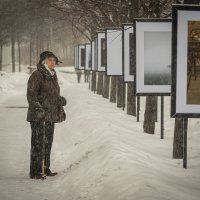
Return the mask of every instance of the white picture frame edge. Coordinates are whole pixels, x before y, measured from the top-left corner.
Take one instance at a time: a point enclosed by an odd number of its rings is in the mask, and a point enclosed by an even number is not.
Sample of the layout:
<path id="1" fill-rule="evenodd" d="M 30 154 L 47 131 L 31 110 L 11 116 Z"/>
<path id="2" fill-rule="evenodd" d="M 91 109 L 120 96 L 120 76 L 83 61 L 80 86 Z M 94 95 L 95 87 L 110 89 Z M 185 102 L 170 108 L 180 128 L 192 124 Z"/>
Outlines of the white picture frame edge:
<path id="1" fill-rule="evenodd" d="M 172 24 L 171 19 L 136 19 L 135 22 L 134 26 L 136 42 L 136 62 L 135 79 L 134 83 L 135 85 L 135 89 L 136 95 L 145 96 L 149 95 L 166 96 L 170 95 L 171 91 L 171 85 L 144 85 L 144 31 L 161 31 L 172 32 Z M 147 25 L 146 29 L 142 27 L 145 23 Z M 159 29 L 157 28 L 160 28 L 155 26 L 159 26 L 158 25 L 164 28 L 163 29 Z M 143 59 L 141 59 L 141 56 L 143 56 Z M 153 29 L 156 27 L 157 29 Z"/>

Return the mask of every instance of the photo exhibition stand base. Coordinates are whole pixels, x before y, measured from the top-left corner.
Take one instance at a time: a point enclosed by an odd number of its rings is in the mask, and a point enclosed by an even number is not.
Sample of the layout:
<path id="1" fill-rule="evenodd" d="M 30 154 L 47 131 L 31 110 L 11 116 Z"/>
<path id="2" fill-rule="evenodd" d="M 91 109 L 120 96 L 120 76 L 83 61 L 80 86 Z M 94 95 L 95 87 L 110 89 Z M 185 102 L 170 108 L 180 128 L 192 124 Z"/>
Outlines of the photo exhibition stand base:
<path id="1" fill-rule="evenodd" d="M 187 166 L 187 132 L 188 122 L 188 118 L 183 118 L 183 168 L 185 168 L 186 170 Z"/>
<path id="2" fill-rule="evenodd" d="M 164 139 L 164 96 L 161 96 L 161 139 Z"/>
<path id="3" fill-rule="evenodd" d="M 139 122 L 139 118 L 140 108 L 140 96 L 138 94 L 137 99 L 137 122 Z"/>
<path id="4" fill-rule="evenodd" d="M 126 84 L 123 80 L 123 82 L 122 85 L 123 83 L 122 88 L 122 103 L 123 107 L 122 105 L 123 112 L 125 109 L 125 103 L 126 89 Z"/>

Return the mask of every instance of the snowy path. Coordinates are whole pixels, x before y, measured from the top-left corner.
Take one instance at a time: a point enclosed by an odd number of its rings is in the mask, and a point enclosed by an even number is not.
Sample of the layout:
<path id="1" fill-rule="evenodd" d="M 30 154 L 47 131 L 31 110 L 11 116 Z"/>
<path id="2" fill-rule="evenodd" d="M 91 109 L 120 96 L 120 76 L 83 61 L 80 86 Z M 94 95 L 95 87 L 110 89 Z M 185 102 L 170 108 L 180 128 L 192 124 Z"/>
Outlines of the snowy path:
<path id="1" fill-rule="evenodd" d="M 159 122 L 156 126 L 156 134 L 152 135 L 144 134 L 142 128 L 142 121 L 138 123 L 134 117 L 126 115 L 126 113 L 107 100 L 98 95 L 94 94 L 88 90 L 88 83 L 76 84 L 76 75 L 72 74 L 60 73 L 59 76 L 61 83 L 61 94 L 67 98 L 68 104 L 65 109 L 67 114 L 67 119 L 64 123 L 56 124 L 51 161 L 51 167 L 52 171 L 58 171 L 59 175 L 55 177 L 48 177 L 45 181 L 29 179 L 30 140 L 31 132 L 29 123 L 25 121 L 27 108 L 7 108 L 4 106 L 27 106 L 26 95 L 26 86 L 28 75 L 24 73 L 16 73 L 15 75 L 9 76 L 3 82 L 0 75 L 0 88 L 6 88 L 6 90 L 0 89 L 0 200 L 20 200 L 24 199 L 29 200 L 77 200 L 81 199 L 90 200 L 161 200 L 198 200 L 200 196 L 200 139 L 199 130 L 200 120 L 189 120 L 188 140 L 188 170 L 182 169 L 182 160 L 172 160 L 173 130 L 173 126 L 174 120 L 169 118 L 169 98 L 165 99 L 166 106 L 165 111 L 165 139 L 160 141 L 159 130 Z M 142 99 L 141 118 L 144 112 L 144 99 Z"/>

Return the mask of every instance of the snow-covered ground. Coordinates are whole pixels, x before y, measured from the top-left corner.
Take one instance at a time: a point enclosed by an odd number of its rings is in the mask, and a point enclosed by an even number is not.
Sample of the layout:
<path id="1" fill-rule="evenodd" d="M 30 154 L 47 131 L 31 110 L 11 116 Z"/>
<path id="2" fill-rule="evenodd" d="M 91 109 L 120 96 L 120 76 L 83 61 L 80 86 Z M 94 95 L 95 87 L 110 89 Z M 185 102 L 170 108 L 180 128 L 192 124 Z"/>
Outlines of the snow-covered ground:
<path id="1" fill-rule="evenodd" d="M 29 172 L 31 131 L 30 124 L 26 121 L 27 106 L 26 93 L 27 81 L 30 75 L 25 72 L 7 73 L 0 73 L 0 200 L 117 200 L 200 200 L 200 137 L 199 132 L 200 120 L 196 119 L 189 119 L 188 136 L 188 169 L 182 169 L 182 160 L 176 160 L 172 159 L 172 155 L 174 120 L 169 118 L 170 102 L 169 96 L 165 98 L 165 139 L 160 141 L 160 122 L 156 123 L 156 134 L 152 135 L 144 134 L 142 129 L 145 98 L 141 99 L 141 121 L 137 123 L 136 118 L 128 115 L 114 104 L 98 95 L 91 92 L 88 88 L 88 84 L 84 83 L 78 84 L 76 81 L 76 75 L 62 72 L 64 68 L 57 68 L 59 81 L 61 88 L 61 94 L 67 98 L 69 104 L 65 108 L 67 116 L 66 122 L 56 124 L 51 161 L 51 167 L 52 171 L 58 171 L 58 175 L 54 177 L 48 177 L 45 181 L 29 179 Z M 73 71 L 73 67 L 64 69 L 66 70 Z"/>

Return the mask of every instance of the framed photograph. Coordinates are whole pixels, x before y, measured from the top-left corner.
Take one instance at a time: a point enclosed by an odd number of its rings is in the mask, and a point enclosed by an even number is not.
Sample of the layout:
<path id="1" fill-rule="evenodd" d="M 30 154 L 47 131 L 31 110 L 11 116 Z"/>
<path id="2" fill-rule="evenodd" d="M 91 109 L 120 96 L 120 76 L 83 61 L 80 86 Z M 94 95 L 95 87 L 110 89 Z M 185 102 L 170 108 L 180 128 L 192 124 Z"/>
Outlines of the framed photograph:
<path id="1" fill-rule="evenodd" d="M 124 82 L 133 82 L 134 80 L 134 67 L 135 69 L 134 60 L 134 41 L 133 28 L 133 24 L 129 23 L 130 24 L 122 24 L 122 60 L 122 66 L 124 78 Z"/>
<path id="2" fill-rule="evenodd" d="M 200 88 L 199 90 L 200 82 L 200 6 L 184 5 L 175 5 L 173 6 L 172 37 L 172 83 L 171 106 L 171 117 L 191 118 L 200 117 Z"/>
<path id="3" fill-rule="evenodd" d="M 76 46 L 78 45 L 74 46 L 74 68 L 77 69 L 78 69 L 78 46 Z"/>
<path id="4" fill-rule="evenodd" d="M 106 70 L 106 75 L 109 76 L 118 76 L 123 75 L 122 70 L 122 29 L 120 28 L 107 28 L 106 31 Z"/>
<path id="5" fill-rule="evenodd" d="M 78 45 L 78 69 L 83 70 L 84 70 L 86 62 L 85 57 L 86 59 L 86 55 L 85 44 L 80 44 L 82 45 Z"/>
<path id="6" fill-rule="evenodd" d="M 105 36 L 105 32 L 97 32 L 97 60 L 98 70 L 99 72 L 103 72 L 105 71 L 106 59 L 106 47 Z"/>
<path id="7" fill-rule="evenodd" d="M 92 65 L 91 61 L 92 63 L 91 58 L 92 60 L 91 53 L 91 43 L 86 43 L 85 46 L 86 55 L 85 62 L 86 62 L 85 65 L 85 71 L 91 71 L 91 63 Z"/>
<path id="8" fill-rule="evenodd" d="M 171 91 L 171 50 L 172 30 L 172 26 L 171 19 L 134 19 L 134 38 L 136 46 L 135 54 L 134 59 L 135 57 L 135 63 L 136 67 L 135 74 L 135 79 L 134 83 L 135 87 L 136 95 L 140 95 L 149 96 L 147 95 L 165 96 L 170 95 Z"/>
<path id="9" fill-rule="evenodd" d="M 97 37 L 95 37 L 93 41 L 91 42 L 91 46 L 92 50 L 91 48 L 92 52 L 92 63 L 91 70 L 93 71 L 97 71 L 98 70 L 97 61 Z"/>
<path id="10" fill-rule="evenodd" d="M 95 48 L 95 42 L 96 41 L 92 40 L 91 45 L 91 57 L 92 55 L 91 62 L 91 70 L 94 71 L 95 61 L 95 50 L 94 52 Z"/>

